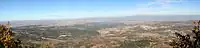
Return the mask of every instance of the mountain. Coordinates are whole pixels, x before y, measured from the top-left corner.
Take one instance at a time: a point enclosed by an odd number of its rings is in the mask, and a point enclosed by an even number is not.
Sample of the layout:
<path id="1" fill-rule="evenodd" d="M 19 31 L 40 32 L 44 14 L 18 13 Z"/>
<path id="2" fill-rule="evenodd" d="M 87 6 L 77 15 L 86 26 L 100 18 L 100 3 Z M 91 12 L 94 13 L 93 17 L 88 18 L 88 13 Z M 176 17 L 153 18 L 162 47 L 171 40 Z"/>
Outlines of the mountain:
<path id="1" fill-rule="evenodd" d="M 143 21 L 177 21 L 190 20 L 196 20 L 200 19 L 200 15 L 134 15 L 136 16 L 131 16 L 119 17 L 115 17 L 105 18 L 107 17 L 101 18 L 88 18 L 86 19 L 93 20 L 130 20 Z"/>
<path id="2" fill-rule="evenodd" d="M 18 26 L 33 25 L 60 25 L 73 24 L 77 24 L 77 20 L 80 24 L 80 22 L 88 23 L 86 22 L 100 22 L 104 21 L 102 22 L 113 21 L 126 21 L 130 20 L 135 21 L 181 21 L 192 20 L 196 20 L 200 19 L 200 15 L 136 15 L 134 16 L 117 17 L 107 17 L 91 18 L 75 19 L 69 20 L 65 19 L 55 20 L 32 20 L 16 21 L 11 21 L 11 24 L 14 26 Z M 1 21 L 0 24 L 5 24 L 8 22 L 6 21 Z"/>
<path id="3" fill-rule="evenodd" d="M 43 45 L 43 43 L 51 43 L 53 47 L 51 48 L 66 48 L 66 46 L 76 48 L 94 48 L 92 47 L 101 48 L 163 48 L 167 46 L 168 46 L 169 40 L 173 39 L 175 37 L 174 33 L 177 32 L 185 34 L 189 34 L 192 35 L 194 34 L 191 34 L 191 27 L 193 27 L 193 26 L 192 22 L 187 20 L 195 20 L 200 18 L 200 16 L 198 15 L 168 15 L 158 16 L 143 15 L 139 15 L 135 16 L 117 17 L 102 18 L 104 17 L 98 18 L 86 18 L 82 19 L 66 20 L 35 20 L 15 21 L 11 21 L 11 25 L 17 26 L 12 28 L 13 32 L 16 34 L 15 38 L 18 38 L 22 40 L 26 45 L 26 42 L 28 46 L 34 46 L 35 48 L 40 47 L 35 45 Z M 0 24 L 5 24 L 8 22 L 4 21 L 6 22 L 1 22 Z"/>

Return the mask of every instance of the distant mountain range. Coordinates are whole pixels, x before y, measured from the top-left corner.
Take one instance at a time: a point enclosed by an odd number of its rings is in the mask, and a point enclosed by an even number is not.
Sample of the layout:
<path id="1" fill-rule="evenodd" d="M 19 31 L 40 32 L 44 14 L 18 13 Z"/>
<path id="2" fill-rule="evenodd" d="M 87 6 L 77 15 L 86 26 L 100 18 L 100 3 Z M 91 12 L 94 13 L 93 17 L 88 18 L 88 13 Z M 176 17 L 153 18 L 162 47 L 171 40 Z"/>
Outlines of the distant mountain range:
<path id="1" fill-rule="evenodd" d="M 72 22 L 76 22 L 76 20 L 85 20 L 100 21 L 114 21 L 112 20 L 116 21 L 120 20 L 121 21 L 125 21 L 129 20 L 136 21 L 179 21 L 194 20 L 199 20 L 200 19 L 200 15 L 135 15 L 137 16 L 132 16 L 118 17 L 104 17 L 94 18 L 90 18 L 76 19 L 69 20 L 65 19 L 57 20 L 31 20 L 17 21 L 11 21 L 11 23 L 13 26 L 17 26 L 30 25 L 43 25 L 56 24 L 62 22 L 66 22 L 71 21 Z M 6 21 L 1 21 L 0 24 L 5 24 L 8 22 Z"/>
<path id="2" fill-rule="evenodd" d="M 143 21 L 179 21 L 192 20 L 199 20 L 200 19 L 200 15 L 137 15 L 135 16 L 129 16 L 121 17 L 117 17 L 105 18 L 107 17 L 103 18 L 88 18 L 86 19 L 95 20 L 130 20 Z"/>

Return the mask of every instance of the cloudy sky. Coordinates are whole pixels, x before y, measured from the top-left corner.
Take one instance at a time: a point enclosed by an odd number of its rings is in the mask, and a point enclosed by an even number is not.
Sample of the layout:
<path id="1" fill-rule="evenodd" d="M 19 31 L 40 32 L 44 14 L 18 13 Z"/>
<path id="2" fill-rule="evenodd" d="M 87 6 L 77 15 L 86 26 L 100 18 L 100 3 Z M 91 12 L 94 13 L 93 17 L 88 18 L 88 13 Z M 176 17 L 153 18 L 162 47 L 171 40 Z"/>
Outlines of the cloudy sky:
<path id="1" fill-rule="evenodd" d="M 187 15 L 200 14 L 200 0 L 0 0 L 0 21 L 13 20 L 31 20 L 50 19 L 66 19 L 79 18 L 98 17 L 118 17 L 122 16 L 141 15 L 165 15 L 180 14 Z"/>

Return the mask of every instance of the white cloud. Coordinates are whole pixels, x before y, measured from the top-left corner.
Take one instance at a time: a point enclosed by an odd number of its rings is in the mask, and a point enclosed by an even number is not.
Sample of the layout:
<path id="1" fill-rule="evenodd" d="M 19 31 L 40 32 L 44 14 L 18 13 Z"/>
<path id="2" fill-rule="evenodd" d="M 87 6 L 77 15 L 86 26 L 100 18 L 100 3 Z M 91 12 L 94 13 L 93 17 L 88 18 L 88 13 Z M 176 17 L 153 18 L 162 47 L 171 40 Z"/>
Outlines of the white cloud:
<path id="1" fill-rule="evenodd" d="M 177 3 L 181 3 L 185 1 L 186 0 L 152 0 L 152 1 L 145 3 L 144 3 L 137 5 L 137 9 L 131 10 L 136 14 L 163 14 L 167 12 L 168 14 L 168 10 L 174 11 L 170 9 L 174 8 L 173 6 L 172 8 L 173 4 Z"/>
<path id="2" fill-rule="evenodd" d="M 174 3 L 179 3 L 185 1 L 183 0 L 152 0 L 154 1 L 150 2 L 147 4 L 148 6 L 157 5 L 161 7 L 168 7 Z"/>

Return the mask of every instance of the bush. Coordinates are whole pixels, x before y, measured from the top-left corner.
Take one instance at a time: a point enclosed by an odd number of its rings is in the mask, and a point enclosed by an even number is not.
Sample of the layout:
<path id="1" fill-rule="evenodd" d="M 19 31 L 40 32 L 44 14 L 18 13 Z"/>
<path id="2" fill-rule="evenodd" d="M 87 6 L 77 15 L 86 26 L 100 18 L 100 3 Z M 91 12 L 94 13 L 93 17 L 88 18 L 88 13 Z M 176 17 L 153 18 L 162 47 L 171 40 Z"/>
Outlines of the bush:
<path id="1" fill-rule="evenodd" d="M 176 32 L 175 35 L 176 35 L 176 39 L 175 39 L 169 44 L 172 46 L 174 46 L 174 48 L 200 48 L 200 20 L 197 22 L 194 21 L 193 24 L 194 22 L 194 26 L 192 30 L 192 33 L 196 35 L 194 36 L 192 36 L 188 34 L 184 35 L 181 34 Z M 192 37 L 192 38 L 191 39 L 191 37 Z"/>
<path id="2" fill-rule="evenodd" d="M 18 39 L 14 39 L 14 34 L 11 30 L 11 25 L 9 24 L 5 24 L 7 25 L 0 25 L 0 48 L 22 48 L 21 41 Z"/>

